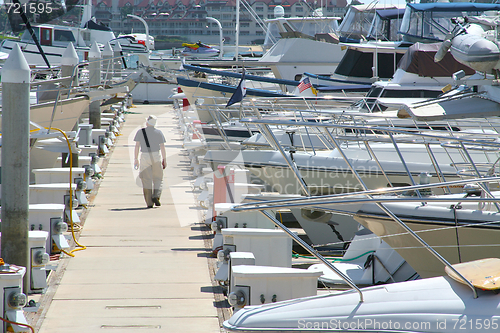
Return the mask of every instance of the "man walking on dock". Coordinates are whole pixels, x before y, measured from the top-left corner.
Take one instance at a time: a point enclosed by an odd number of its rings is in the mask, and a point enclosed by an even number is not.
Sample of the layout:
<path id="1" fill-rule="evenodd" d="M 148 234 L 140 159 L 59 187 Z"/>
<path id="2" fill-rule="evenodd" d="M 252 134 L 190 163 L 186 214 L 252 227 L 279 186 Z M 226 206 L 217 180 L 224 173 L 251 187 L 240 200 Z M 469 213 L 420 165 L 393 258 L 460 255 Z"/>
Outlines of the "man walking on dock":
<path id="1" fill-rule="evenodd" d="M 134 166 L 137 170 L 140 167 L 139 177 L 142 183 L 144 198 L 148 208 L 152 208 L 153 204 L 157 206 L 161 206 L 160 199 L 163 181 L 163 171 L 166 167 L 166 152 L 164 143 L 166 142 L 163 134 L 160 130 L 155 128 L 157 120 L 157 116 L 150 115 L 147 119 L 145 128 L 141 128 L 136 134 L 134 140 L 136 143 L 134 154 Z M 141 157 L 139 162 L 139 151 L 141 151 Z"/>

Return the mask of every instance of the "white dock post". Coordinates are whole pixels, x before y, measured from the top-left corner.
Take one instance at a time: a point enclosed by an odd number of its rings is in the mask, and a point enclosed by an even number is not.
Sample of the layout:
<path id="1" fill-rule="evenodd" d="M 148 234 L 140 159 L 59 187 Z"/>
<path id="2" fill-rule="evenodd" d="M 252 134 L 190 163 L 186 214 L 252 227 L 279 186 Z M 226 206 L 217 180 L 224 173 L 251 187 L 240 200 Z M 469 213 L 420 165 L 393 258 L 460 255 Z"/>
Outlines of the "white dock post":
<path id="1" fill-rule="evenodd" d="M 29 268 L 29 229 L 28 225 L 29 215 L 29 147 L 30 113 L 30 70 L 27 62 L 17 43 L 9 56 L 2 69 L 1 77 L 2 83 L 2 145 L 1 154 L 2 160 L 1 177 L 2 181 L 1 216 L 1 223 L 2 239 L 1 246 L 2 256 L 5 262 Z M 23 281 L 24 290 L 28 290 L 29 284 L 26 274 Z"/>
<path id="2" fill-rule="evenodd" d="M 114 72 L 115 76 L 119 77 L 121 76 L 122 62 L 123 60 L 124 62 L 124 58 L 115 58 L 122 55 L 122 50 L 121 46 L 119 42 L 116 42 L 113 48 L 114 56 L 115 57 L 114 64 Z"/>
<path id="3" fill-rule="evenodd" d="M 73 45 L 73 43 L 69 43 L 68 47 L 65 50 L 62 56 L 61 63 L 61 77 L 65 77 L 75 75 L 73 79 L 73 86 L 79 86 L 78 71 L 74 71 L 75 66 L 77 66 L 79 62 L 79 58 Z"/>
<path id="4" fill-rule="evenodd" d="M 98 46 L 96 42 L 94 42 L 89 52 L 89 60 L 90 62 L 88 67 L 89 71 L 89 82 L 90 86 L 95 86 L 101 84 L 101 61 L 99 61 L 101 58 L 101 53 Z M 100 101 L 92 101 L 89 106 L 89 123 L 92 124 L 94 129 L 101 129 L 101 122 Z"/>
<path id="5" fill-rule="evenodd" d="M 112 79 L 114 67 L 112 57 L 113 59 L 113 50 L 109 42 L 107 42 L 104 47 L 102 54 L 103 61 L 102 62 L 102 70 L 103 70 L 105 74 L 104 79 L 104 83 L 106 84 Z"/>

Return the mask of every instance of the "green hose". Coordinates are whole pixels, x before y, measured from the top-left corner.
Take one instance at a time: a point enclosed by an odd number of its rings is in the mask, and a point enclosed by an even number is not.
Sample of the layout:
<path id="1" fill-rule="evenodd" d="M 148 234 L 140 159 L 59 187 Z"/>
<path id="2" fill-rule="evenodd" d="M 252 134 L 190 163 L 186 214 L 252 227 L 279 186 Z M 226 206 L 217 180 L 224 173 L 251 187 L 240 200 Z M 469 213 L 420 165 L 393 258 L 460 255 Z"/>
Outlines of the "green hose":
<path id="1" fill-rule="evenodd" d="M 353 258 L 347 259 L 338 258 L 333 260 L 332 262 L 346 262 L 354 260 L 364 256 L 371 253 L 372 253 L 376 252 L 372 250 L 370 251 L 368 251 L 360 255 Z M 292 254 L 292 258 L 297 258 L 314 259 L 318 259 L 315 257 L 311 256 L 307 256 L 296 254 Z"/>

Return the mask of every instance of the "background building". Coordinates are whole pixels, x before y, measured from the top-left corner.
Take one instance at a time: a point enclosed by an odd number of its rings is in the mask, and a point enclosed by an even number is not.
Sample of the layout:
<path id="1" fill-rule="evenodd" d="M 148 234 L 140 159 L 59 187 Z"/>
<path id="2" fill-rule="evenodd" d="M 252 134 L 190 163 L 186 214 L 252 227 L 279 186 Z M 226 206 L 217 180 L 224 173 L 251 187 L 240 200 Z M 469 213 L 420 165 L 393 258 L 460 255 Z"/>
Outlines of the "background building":
<path id="1" fill-rule="evenodd" d="M 236 20 L 236 0 L 93 0 L 94 15 L 98 23 L 108 26 L 116 33 L 145 33 L 145 26 L 138 20 L 127 18 L 127 14 L 132 14 L 142 17 L 148 24 L 150 34 L 156 38 L 157 48 L 161 48 L 161 41 L 177 36 L 179 41 L 190 42 L 196 42 L 200 40 L 205 43 L 218 44 L 219 40 L 219 29 L 216 23 L 209 22 L 205 17 L 213 17 L 221 22 L 225 44 L 235 44 Z M 347 9 L 347 0 L 341 0 L 304 1 L 298 0 L 260 0 L 246 1 L 242 0 L 240 7 L 240 37 L 239 41 L 240 45 L 260 44 L 264 41 L 265 32 L 257 21 L 273 18 L 274 9 L 278 4 L 285 8 L 285 17 L 302 16 L 309 16 L 317 8 L 323 8 L 323 16 L 343 16 Z M 245 7 L 251 8 L 252 15 Z"/>

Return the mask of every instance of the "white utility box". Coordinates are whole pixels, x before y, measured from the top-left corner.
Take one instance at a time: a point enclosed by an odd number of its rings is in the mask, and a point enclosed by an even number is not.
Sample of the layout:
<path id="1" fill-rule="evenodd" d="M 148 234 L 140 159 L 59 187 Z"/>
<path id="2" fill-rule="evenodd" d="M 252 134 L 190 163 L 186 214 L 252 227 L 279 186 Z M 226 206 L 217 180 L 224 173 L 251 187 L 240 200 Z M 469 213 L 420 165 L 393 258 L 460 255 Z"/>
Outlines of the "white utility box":
<path id="1" fill-rule="evenodd" d="M 243 265 L 232 266 L 228 299 L 229 303 L 236 311 L 247 305 L 259 305 L 297 298 L 317 295 L 317 281 L 322 272 L 313 272 L 302 269 L 278 267 Z"/>
<path id="2" fill-rule="evenodd" d="M 47 273 L 46 266 L 50 260 L 49 254 L 47 253 L 46 246 L 49 236 L 49 232 L 45 231 L 29 231 L 30 264 L 30 268 L 27 272 L 28 276 L 29 286 L 28 294 L 35 293 L 42 293 L 47 287 Z"/>
<path id="3" fill-rule="evenodd" d="M 225 253 L 221 250 L 220 255 L 222 261 L 219 261 L 218 270 L 214 278 L 217 281 L 224 285 L 227 285 L 229 278 L 232 265 L 255 265 L 255 258 L 252 252 L 231 252 Z"/>
<path id="4" fill-rule="evenodd" d="M 99 137 L 101 136 L 105 136 L 107 130 L 105 129 L 92 129 L 91 138 L 92 140 L 92 144 L 99 145 Z"/>
<path id="5" fill-rule="evenodd" d="M 35 176 L 35 183 L 38 184 L 61 183 L 69 184 L 70 168 L 66 167 L 64 168 L 56 168 L 34 169 L 32 171 Z M 85 182 L 87 179 L 85 172 L 85 168 L 81 167 L 72 167 L 72 178 L 71 183 L 77 183 L 78 180 L 83 179 Z"/>
<path id="6" fill-rule="evenodd" d="M 90 164 L 92 159 L 90 156 L 82 155 L 83 156 L 78 156 L 78 166 L 88 165 Z M 63 160 L 63 158 L 64 157 L 60 156 L 56 159 L 56 163 L 55 167 L 64 167 L 63 164 L 63 162 L 69 164 L 69 161 L 66 159 L 70 157 L 68 157 Z"/>
<path id="7" fill-rule="evenodd" d="M 46 265 L 47 265 L 50 259 L 49 255 L 46 250 L 46 244 L 49 233 L 45 231 L 29 231 L 28 245 L 30 250 L 30 269 L 26 271 L 27 276 L 29 283 L 28 290 L 25 291 L 29 294 L 43 292 L 47 285 Z M 1 243 L 1 232 L 0 234 L 0 245 Z M 0 273 L 0 279 L 1 277 L 1 272 Z M 0 256 L 1 258 L 1 251 Z"/>
<path id="8" fill-rule="evenodd" d="M 26 325 L 28 324 L 24 314 L 23 307 L 26 305 L 27 299 L 26 295 L 22 291 L 23 278 L 26 272 L 26 268 L 19 266 L 6 263 L 0 266 L 0 290 L 2 294 L 1 309 L 2 318 L 4 318 L 12 322 L 18 323 Z M 3 328 L 2 332 L 28 332 L 30 331 L 28 327 L 10 323 L 2 322 Z"/>
<path id="9" fill-rule="evenodd" d="M 231 208 L 236 204 L 230 203 L 215 203 L 215 212 L 217 217 L 221 216 L 227 218 L 226 228 L 248 228 L 271 229 L 275 229 L 274 223 L 268 219 L 268 218 L 258 211 L 241 211 L 239 212 L 231 211 Z"/>
<path id="10" fill-rule="evenodd" d="M 69 196 L 69 184 L 59 183 L 53 183 L 49 184 L 35 184 L 29 185 L 29 200 L 30 204 L 37 204 L 54 203 L 65 204 L 66 198 L 64 197 Z M 88 203 L 85 195 L 81 187 L 78 189 L 77 184 L 73 183 L 71 187 L 73 194 L 78 200 L 78 205 L 83 205 Z"/>
<path id="11" fill-rule="evenodd" d="M 229 286 L 231 281 L 230 281 L 232 269 L 233 266 L 239 266 L 244 265 L 251 266 L 255 266 L 255 256 L 250 252 L 231 252 L 230 254 L 229 252 L 228 273 L 227 282 Z"/>
<path id="12" fill-rule="evenodd" d="M 255 264 L 264 266 L 291 267 L 292 255 L 292 240 L 283 230 L 277 230 L 250 228 L 227 228 L 221 230 L 223 237 L 223 250 L 227 249 L 232 252 L 250 252 L 254 254 L 255 258 Z"/>
<path id="13" fill-rule="evenodd" d="M 90 145 L 92 142 L 92 132 L 93 124 L 83 123 L 78 125 L 79 126 L 79 130 L 78 141 L 79 145 Z"/>
<path id="14" fill-rule="evenodd" d="M 79 156 L 89 156 L 92 154 L 98 154 L 98 145 L 79 145 L 78 148 L 80 151 Z"/>
<path id="15" fill-rule="evenodd" d="M 68 228 L 67 224 L 63 221 L 63 217 L 65 210 L 65 205 L 61 204 L 29 204 L 29 227 L 30 231 L 45 231 L 49 233 L 49 237 L 47 237 L 45 246 L 46 250 L 49 254 L 58 253 L 58 252 L 52 249 L 52 241 L 55 242 L 59 249 L 64 249 L 69 248 L 69 245 L 62 233 L 66 232 Z"/>

